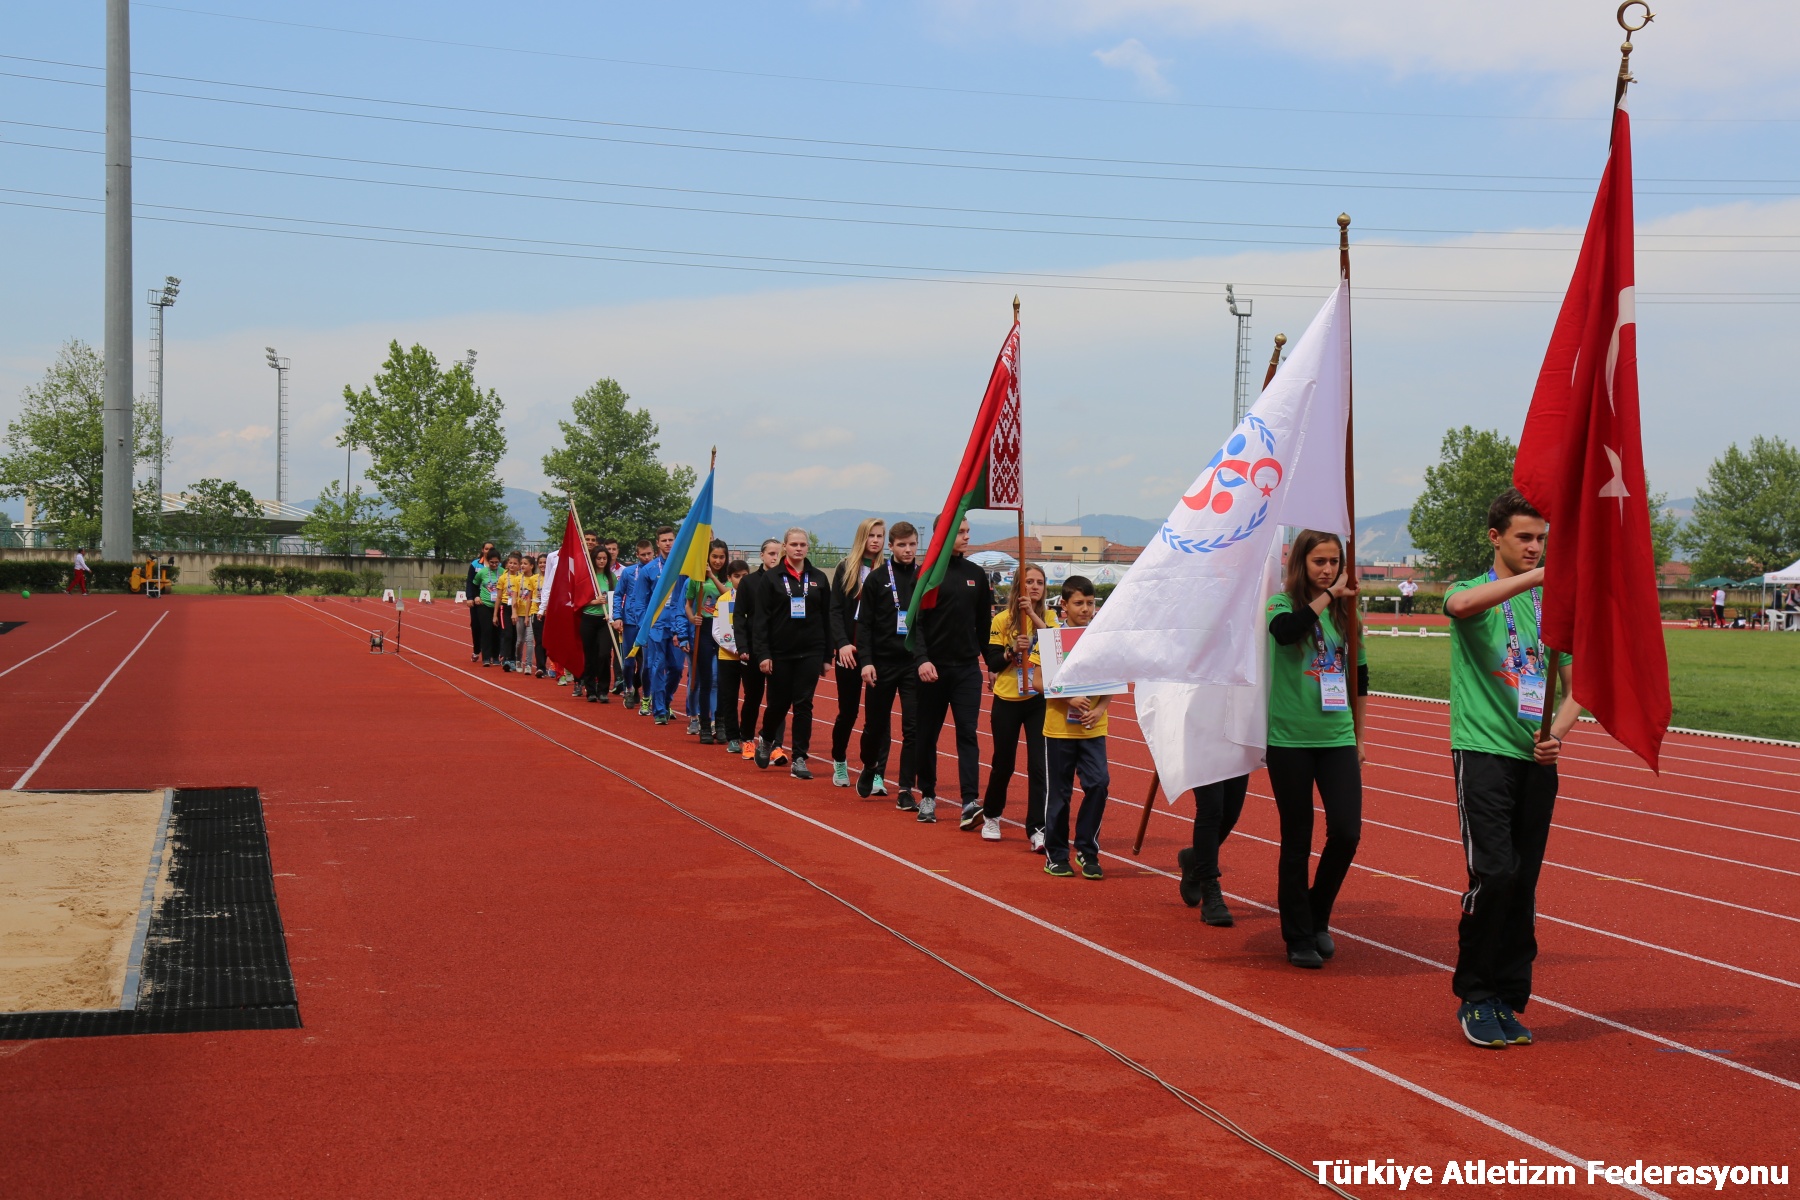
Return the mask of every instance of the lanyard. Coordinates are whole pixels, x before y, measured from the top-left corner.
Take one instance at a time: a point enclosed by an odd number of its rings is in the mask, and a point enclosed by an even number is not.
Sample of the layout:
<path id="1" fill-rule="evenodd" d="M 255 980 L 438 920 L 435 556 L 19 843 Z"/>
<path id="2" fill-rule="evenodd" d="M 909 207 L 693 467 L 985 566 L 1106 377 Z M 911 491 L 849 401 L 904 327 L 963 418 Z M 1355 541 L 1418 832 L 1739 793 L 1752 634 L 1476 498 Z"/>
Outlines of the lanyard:
<path id="1" fill-rule="evenodd" d="M 887 583 L 897 612 L 901 610 L 901 606 L 898 597 L 894 563 L 890 561 L 888 565 L 888 578 Z"/>
<path id="2" fill-rule="evenodd" d="M 1343 646 L 1334 646 L 1322 633 L 1322 616 L 1312 625 L 1312 633 L 1317 652 L 1315 666 L 1342 673 L 1343 665 L 1341 661 Z"/>
<path id="3" fill-rule="evenodd" d="M 1507 627 L 1509 652 L 1513 662 L 1522 672 L 1526 667 L 1510 598 L 1501 605 Z M 1541 589 L 1534 587 L 1531 591 L 1534 615 L 1534 639 L 1540 662 L 1543 658 L 1541 636 Z M 1489 581 L 1497 581 L 1497 574 L 1490 568 L 1488 575 Z"/>
<path id="4" fill-rule="evenodd" d="M 781 572 L 783 588 L 790 600 L 798 598 L 793 593 L 790 581 L 792 577 L 784 566 Z M 802 585 L 801 596 L 804 596 L 809 582 L 804 574 L 800 577 Z"/>

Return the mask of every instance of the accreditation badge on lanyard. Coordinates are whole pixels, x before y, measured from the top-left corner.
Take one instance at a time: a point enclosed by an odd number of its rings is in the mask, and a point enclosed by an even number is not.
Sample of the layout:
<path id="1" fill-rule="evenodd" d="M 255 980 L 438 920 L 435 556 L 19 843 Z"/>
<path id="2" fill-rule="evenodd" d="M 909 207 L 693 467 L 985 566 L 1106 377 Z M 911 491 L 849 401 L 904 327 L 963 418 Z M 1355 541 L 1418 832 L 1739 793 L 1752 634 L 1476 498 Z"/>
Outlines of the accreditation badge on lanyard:
<path id="1" fill-rule="evenodd" d="M 888 585 L 894 603 L 896 614 L 896 634 L 902 636 L 908 635 L 907 613 L 906 609 L 900 605 L 893 569 L 890 561 Z"/>
<path id="2" fill-rule="evenodd" d="M 1349 695 L 1341 648 L 1331 648 L 1323 635 L 1319 623 L 1315 622 L 1312 630 L 1317 652 L 1315 663 L 1320 667 L 1319 678 L 1322 710 L 1328 712 L 1343 712 L 1349 710 Z"/>
<path id="3" fill-rule="evenodd" d="M 808 581 L 804 574 L 801 578 L 801 594 L 797 596 L 793 595 L 791 584 L 784 569 L 783 580 L 784 590 L 787 592 L 790 604 L 790 618 L 803 620 L 807 617 L 806 598 L 806 593 Z"/>
<path id="4" fill-rule="evenodd" d="M 1501 605 L 1508 633 L 1508 664 L 1518 672 L 1517 700 L 1517 717 L 1523 721 L 1540 722 L 1544 714 L 1547 695 L 1547 680 L 1540 666 L 1534 667 L 1523 651 L 1510 598 Z M 1534 588 L 1531 592 L 1534 617 L 1535 662 L 1543 662 L 1541 638 L 1541 589 Z M 1498 578 L 1491 568 L 1488 574 L 1490 582 Z"/>

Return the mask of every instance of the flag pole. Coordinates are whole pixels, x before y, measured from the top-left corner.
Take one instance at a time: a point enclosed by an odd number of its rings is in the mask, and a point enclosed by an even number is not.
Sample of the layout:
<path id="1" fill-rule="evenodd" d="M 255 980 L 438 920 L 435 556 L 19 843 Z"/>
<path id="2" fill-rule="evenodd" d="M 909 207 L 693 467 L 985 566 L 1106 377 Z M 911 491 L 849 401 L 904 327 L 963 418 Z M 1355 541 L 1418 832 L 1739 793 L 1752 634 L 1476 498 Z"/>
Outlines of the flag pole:
<path id="1" fill-rule="evenodd" d="M 1017 526 L 1018 554 L 1015 569 L 1012 591 L 1012 598 L 1016 606 L 1022 583 L 1022 577 L 1026 561 L 1026 531 L 1021 469 L 1020 475 L 1019 504 L 1017 511 Z M 1015 294 L 1012 305 L 1015 326 L 1019 325 L 1021 304 L 1019 296 Z M 1015 386 L 1017 381 L 1017 365 L 1015 360 Z"/>
<path id="2" fill-rule="evenodd" d="M 1347 347 L 1345 365 L 1346 376 L 1345 479 L 1346 510 L 1350 527 L 1344 544 L 1345 570 L 1349 573 L 1352 584 L 1356 585 L 1355 531 L 1356 509 L 1355 496 L 1353 375 L 1350 352 Z M 1345 631 L 1345 667 L 1356 738 L 1360 746 L 1363 736 L 1363 714 L 1357 700 L 1358 657 L 1361 639 L 1359 606 L 1351 605 L 1351 618 Z M 1340 275 L 1345 285 L 1349 284 L 1351 276 L 1348 231 L 1352 220 L 1347 213 L 1341 213 L 1337 219 L 1340 232 Z M 1350 312 L 1349 297 L 1346 293 L 1346 320 Z"/>
<path id="3" fill-rule="evenodd" d="M 1132 851 L 1134 856 L 1139 854 L 1146 836 L 1150 818 L 1160 783 L 1159 772 L 1153 770 L 1148 793 L 1142 811 Z M 1280 365 L 1282 350 L 1288 340 L 1284 333 L 1277 333 L 1274 338 L 1271 356 L 1262 386 L 1262 391 L 1266 389 L 1272 381 Z"/>

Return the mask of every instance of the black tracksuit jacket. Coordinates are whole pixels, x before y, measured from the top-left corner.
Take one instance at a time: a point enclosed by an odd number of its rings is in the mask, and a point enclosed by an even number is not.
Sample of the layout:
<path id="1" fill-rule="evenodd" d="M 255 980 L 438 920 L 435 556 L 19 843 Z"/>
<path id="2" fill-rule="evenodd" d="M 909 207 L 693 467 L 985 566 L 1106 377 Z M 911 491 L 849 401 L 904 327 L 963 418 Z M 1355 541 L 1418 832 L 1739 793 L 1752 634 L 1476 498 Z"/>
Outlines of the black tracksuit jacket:
<path id="1" fill-rule="evenodd" d="M 898 594 L 898 609 L 903 610 L 909 605 L 917 579 L 917 564 L 902 565 L 891 561 L 871 572 L 863 584 L 860 609 L 854 629 L 859 664 L 892 667 L 916 666 L 926 660 L 921 649 L 907 649 L 905 636 L 897 632 L 895 595 Z"/>
<path id="2" fill-rule="evenodd" d="M 807 559 L 804 563 L 800 581 L 789 574 L 785 562 L 770 570 L 758 573 L 769 576 L 756 599 L 756 611 L 752 620 L 755 661 L 816 657 L 822 659 L 843 643 L 828 578 Z M 799 598 L 804 584 L 806 615 L 803 620 L 790 617 L 790 597 Z"/>
<path id="3" fill-rule="evenodd" d="M 992 588 L 986 572 L 960 554 L 950 559 L 946 573 L 938 589 L 935 606 L 920 611 L 915 642 L 921 661 L 950 665 L 964 665 L 979 659 L 988 640 L 992 617 Z"/>

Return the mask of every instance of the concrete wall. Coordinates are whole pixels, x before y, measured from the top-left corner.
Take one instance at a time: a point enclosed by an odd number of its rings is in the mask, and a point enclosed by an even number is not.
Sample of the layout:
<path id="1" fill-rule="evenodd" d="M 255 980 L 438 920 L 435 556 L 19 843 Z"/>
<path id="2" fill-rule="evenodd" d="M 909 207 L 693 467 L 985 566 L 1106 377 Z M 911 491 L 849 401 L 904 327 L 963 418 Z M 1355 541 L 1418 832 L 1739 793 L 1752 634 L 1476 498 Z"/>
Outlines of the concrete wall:
<path id="1" fill-rule="evenodd" d="M 468 563 L 453 560 L 446 562 L 425 558 L 343 556 L 309 556 L 242 553 L 186 552 L 162 552 L 157 558 L 165 560 L 172 556 L 179 571 L 178 583 L 185 586 L 209 585 L 211 568 L 221 565 L 255 565 L 300 567 L 312 570 L 338 569 L 355 571 L 377 569 L 383 572 L 387 586 L 411 596 L 428 587 L 432 576 L 443 572 L 461 577 L 466 571 Z M 73 551 L 38 549 L 0 549 L 0 559 L 35 561 L 47 560 L 69 562 L 73 557 Z M 135 561 L 144 561 L 141 554 Z"/>

